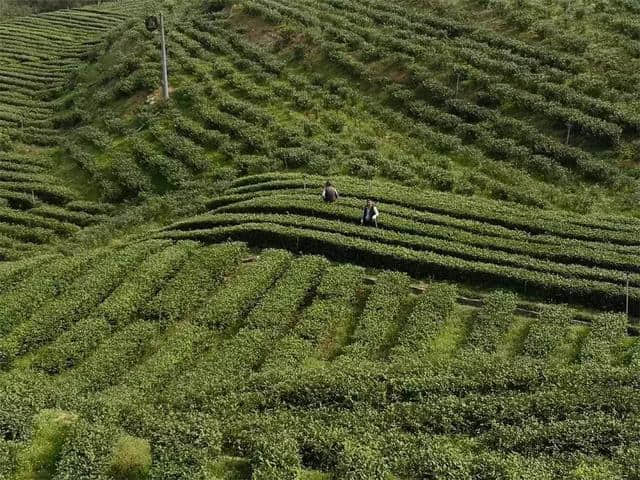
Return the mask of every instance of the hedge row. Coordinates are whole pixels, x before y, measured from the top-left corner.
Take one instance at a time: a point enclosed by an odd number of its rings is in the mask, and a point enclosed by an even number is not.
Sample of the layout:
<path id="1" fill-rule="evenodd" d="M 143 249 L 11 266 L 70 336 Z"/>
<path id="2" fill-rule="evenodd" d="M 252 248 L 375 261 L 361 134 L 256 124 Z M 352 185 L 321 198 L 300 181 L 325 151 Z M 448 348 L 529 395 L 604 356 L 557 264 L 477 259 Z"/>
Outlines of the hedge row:
<path id="1" fill-rule="evenodd" d="M 374 230 L 364 229 L 357 225 L 354 219 L 353 224 L 289 214 L 284 215 L 260 213 L 258 214 L 221 214 L 196 218 L 191 224 L 184 222 L 185 229 L 177 227 L 178 230 L 185 231 L 228 226 L 246 222 L 259 223 L 270 223 L 310 229 L 319 232 L 330 232 L 343 234 L 348 236 L 390 245 L 402 246 L 416 250 L 425 249 L 437 253 L 450 255 L 454 257 L 475 261 L 483 261 L 499 265 L 510 266 L 527 269 L 533 272 L 542 272 L 551 273 L 559 277 L 582 279 L 586 281 L 597 280 L 620 285 L 625 284 L 625 276 L 615 272 L 569 264 L 565 265 L 541 262 L 530 258 L 523 258 L 524 262 L 517 262 L 510 256 L 505 256 L 511 260 L 504 262 L 499 260 L 500 255 L 482 254 L 480 250 L 462 244 L 457 247 L 445 247 L 424 237 L 385 230 L 381 228 Z M 630 280 L 635 277 L 631 275 Z"/>
<path id="2" fill-rule="evenodd" d="M 95 216 L 84 212 L 79 212 L 68 210 L 65 208 L 47 205 L 38 205 L 28 211 L 30 213 L 47 218 L 51 218 L 83 227 L 96 223 L 100 219 Z"/>
<path id="3" fill-rule="evenodd" d="M 494 353 L 502 337 L 511 325 L 514 312 L 517 305 L 517 297 L 511 293 L 498 291 L 486 296 L 483 300 L 483 304 L 482 308 L 474 319 L 471 332 L 469 336 L 469 340 L 468 347 L 489 353 Z"/>
<path id="4" fill-rule="evenodd" d="M 218 210 L 221 214 L 206 215 L 182 222 L 170 228 L 183 230 L 205 228 L 213 223 L 229 223 L 234 217 L 223 212 L 232 212 L 245 217 L 244 221 L 271 221 L 275 223 L 286 223 L 305 222 L 303 217 L 317 219 L 316 229 L 340 231 L 358 236 L 365 236 L 378 238 L 387 243 L 401 244 L 409 247 L 426 248 L 439 252 L 471 259 L 476 259 L 498 264 L 519 266 L 535 270 L 552 272 L 563 275 L 597 279 L 617 283 L 625 283 L 627 272 L 631 284 L 640 285 L 640 278 L 634 272 L 636 268 L 633 255 L 626 255 L 627 263 L 615 264 L 622 256 L 611 251 L 599 252 L 614 258 L 603 262 L 607 268 L 600 268 L 601 261 L 585 248 L 580 256 L 568 251 L 563 259 L 546 260 L 544 252 L 547 246 L 538 249 L 536 244 L 516 250 L 513 248 L 514 242 L 495 237 L 473 239 L 471 234 L 450 228 L 434 228 L 421 223 L 395 216 L 393 207 L 387 208 L 380 206 L 385 212 L 384 222 L 380 220 L 379 224 L 380 230 L 371 231 L 354 228 L 360 217 L 360 205 L 347 205 L 343 202 L 337 206 L 320 205 L 315 198 L 285 197 L 275 195 L 229 205 Z M 307 221 L 308 227 L 313 225 Z"/>
<path id="5" fill-rule="evenodd" d="M 569 326 L 571 319 L 571 310 L 563 306 L 553 306 L 549 305 L 544 307 L 540 312 L 539 319 L 531 323 L 523 345 L 523 354 L 538 358 L 543 358 L 550 354 L 565 340 L 566 330 Z"/>
<path id="6" fill-rule="evenodd" d="M 599 315 L 594 319 L 590 330 L 579 352 L 579 360 L 584 363 L 602 363 L 607 364 L 611 362 L 612 358 L 612 350 L 625 335 L 626 333 L 627 316 L 623 314 L 608 313 Z"/>
<path id="7" fill-rule="evenodd" d="M 153 173 L 160 176 L 165 182 L 174 187 L 182 185 L 189 176 L 189 172 L 181 162 L 174 158 L 163 155 L 156 152 L 152 145 L 141 139 L 135 139 L 132 144 L 132 152 L 135 160 L 142 168 L 150 170 Z"/>
<path id="8" fill-rule="evenodd" d="M 379 277 L 368 296 L 364 309 L 358 321 L 354 332 L 351 338 L 351 343 L 343 349 L 344 354 L 358 358 L 375 358 L 381 355 L 396 327 L 396 318 L 400 313 L 405 299 L 404 295 L 409 285 L 409 279 L 406 274 L 394 272 L 384 272 Z"/>
<path id="9" fill-rule="evenodd" d="M 265 251 L 255 264 L 233 277 L 233 281 L 224 284 L 215 292 L 216 300 L 210 300 L 196 316 L 197 322 L 216 328 L 233 329 L 240 325 L 242 317 L 260 297 L 286 269 L 291 259 L 291 255 L 282 251 Z"/>
<path id="10" fill-rule="evenodd" d="M 631 239 L 640 229 L 640 224 L 616 217 L 605 219 L 557 211 L 545 211 L 508 203 L 474 198 L 470 199 L 450 193 L 427 191 L 417 192 L 413 189 L 389 182 L 378 181 L 368 182 L 348 177 L 337 176 L 332 179 L 346 195 L 362 198 L 371 197 L 377 201 L 404 206 L 412 209 L 437 213 L 460 219 L 467 219 L 525 231 L 531 234 L 551 234 L 564 237 L 632 245 L 637 244 Z M 226 193 L 231 194 L 304 187 L 308 185 L 323 185 L 324 177 L 313 175 L 287 174 L 267 174 L 246 177 L 232 186 Z"/>
<path id="11" fill-rule="evenodd" d="M 584 151 L 563 145 L 554 139 L 538 132 L 523 122 L 516 121 L 522 125 L 518 134 L 527 147 L 508 145 L 506 141 L 500 142 L 495 138 L 495 132 L 486 134 L 474 128 L 474 135 L 481 135 L 481 139 L 475 139 L 476 143 L 492 155 L 500 158 L 527 157 L 527 149 L 533 149 L 533 154 L 549 154 L 554 158 L 578 168 L 587 178 L 598 181 L 610 181 L 616 174 L 614 168 L 592 158 Z M 544 113 L 554 112 L 554 118 L 572 122 L 580 127 L 585 133 L 604 138 L 608 142 L 617 144 L 621 131 L 617 125 L 604 122 L 564 106 L 553 105 L 544 99 Z M 400 41 L 380 36 L 378 32 L 368 34 L 366 29 L 359 29 L 357 25 L 346 23 L 342 16 L 332 16 L 334 22 L 342 25 L 343 30 L 339 30 L 340 35 L 350 37 L 352 31 L 365 30 L 357 42 L 350 44 L 347 48 L 380 48 L 384 50 L 390 43 L 394 45 Z M 345 68 L 348 72 L 371 81 L 371 76 L 365 65 L 340 50 L 341 46 L 330 42 L 324 46 L 330 58 Z M 491 50 L 487 44 L 468 39 L 461 43 L 456 38 L 453 43 L 471 44 L 477 50 L 471 50 L 459 47 L 452 49 L 458 53 L 469 51 L 466 60 L 471 61 L 482 55 L 478 51 Z M 451 95 L 448 101 L 450 107 L 458 110 L 463 106 L 465 115 L 484 109 L 478 106 L 454 99 L 455 95 Z M 412 48 L 412 39 L 403 42 L 411 56 L 421 55 L 429 61 L 432 48 L 443 49 L 429 44 L 429 48 Z M 489 64 L 507 65 L 502 61 L 495 61 L 487 57 L 478 66 L 485 67 Z M 279 10 L 278 3 L 264 0 L 267 10 Z M 362 38 L 373 39 L 381 46 L 363 46 Z M 465 136 L 464 125 L 460 124 L 458 133 Z M 541 81 L 535 75 L 529 74 L 533 83 Z M 430 116 L 430 120 L 445 120 L 434 114 Z M 292 9 L 288 7 L 280 7 L 290 15 Z M 516 67 L 516 73 L 520 76 L 526 74 Z M 335 33 L 332 28 L 323 26 L 328 32 Z M 513 76 L 514 71 L 508 70 L 508 74 Z M 321 13 L 320 17 L 325 18 L 327 14 Z M 535 95 L 524 91 L 527 96 Z M 526 65 L 531 62 L 521 61 Z"/>
<path id="12" fill-rule="evenodd" d="M 201 172 L 207 169 L 208 165 L 208 161 L 205 156 L 205 153 L 203 148 L 195 144 L 190 140 L 176 134 L 172 131 L 162 127 L 158 124 L 154 124 L 150 130 L 155 139 L 162 147 L 166 154 L 173 158 L 179 159 L 183 163 L 189 167 L 193 172 Z"/>
<path id="13" fill-rule="evenodd" d="M 286 336 L 282 338 L 274 350 L 268 354 L 263 365 L 263 370 L 283 368 L 283 363 L 288 368 L 295 368 L 306 359 L 312 356 L 323 359 L 329 359 L 334 357 L 342 346 L 342 341 L 346 340 L 347 332 L 355 325 L 356 317 L 356 311 L 355 306 L 358 294 L 363 290 L 362 284 L 363 270 L 348 264 L 330 266 L 320 280 L 313 303 L 301 313 L 299 320 Z"/>
<path id="14" fill-rule="evenodd" d="M 43 244 L 49 242 L 55 238 L 55 232 L 39 227 L 30 227 L 22 225 L 0 222 L 0 234 L 6 235 L 7 237 L 15 239 L 18 244 L 27 242 L 33 244 Z"/>
<path id="15" fill-rule="evenodd" d="M 151 355 L 138 361 L 136 365 L 127 371 L 118 381 L 117 390 L 129 390 L 132 394 L 132 398 L 141 395 L 151 395 L 164 385 L 168 381 L 178 375 L 184 364 L 188 365 L 202 353 L 212 342 L 213 333 L 204 326 L 191 324 L 187 322 L 181 321 L 170 326 L 161 339 L 156 340 L 155 350 Z M 103 393 L 108 397 L 110 391 Z"/>
<path id="16" fill-rule="evenodd" d="M 69 353 L 73 350 L 79 351 L 78 345 L 87 340 L 78 338 L 78 333 L 84 336 L 87 332 L 76 326 L 97 307 L 110 296 L 130 273 L 132 267 L 137 266 L 148 256 L 162 248 L 163 243 L 147 242 L 129 248 L 110 256 L 95 265 L 85 274 L 76 280 L 66 294 L 59 297 L 36 313 L 25 325 L 23 337 L 24 345 L 45 345 L 34 357 L 32 361 L 33 366 L 51 373 L 59 372 L 73 364 L 76 359 Z M 90 338 L 91 343 L 100 336 L 97 330 Z"/>
<path id="17" fill-rule="evenodd" d="M 156 234 L 160 238 L 190 239 L 212 242 L 218 242 L 229 238 L 245 241 L 253 245 L 285 247 L 294 251 L 312 252 L 322 254 L 330 258 L 378 268 L 390 268 L 402 270 L 417 276 L 431 276 L 435 278 L 511 288 L 524 292 L 558 300 L 620 310 L 624 306 L 625 292 L 624 286 L 576 278 L 565 278 L 549 273 L 528 271 L 520 268 L 494 265 L 441 255 L 433 252 L 412 250 L 404 247 L 383 244 L 330 232 L 321 232 L 304 228 L 265 223 L 246 223 L 241 225 L 225 226 L 206 230 L 172 231 Z M 635 306 L 640 298 L 636 288 L 630 290 L 631 303 Z"/>
<path id="18" fill-rule="evenodd" d="M 441 327 L 453 316 L 458 292 L 454 286 L 446 284 L 432 284 L 424 295 L 420 296 L 401 328 L 395 345 L 391 351 L 392 361 L 404 362 L 414 358 L 420 361 L 424 359 L 423 355 L 428 351 L 429 342 L 435 337 Z"/>
<path id="19" fill-rule="evenodd" d="M 276 332 L 288 330 L 299 308 L 303 303 L 305 299 L 315 288 L 328 264 L 327 260 L 321 257 L 305 256 L 293 261 L 288 269 L 276 282 L 271 290 L 258 301 L 246 318 L 243 328 L 265 330 Z"/>
<path id="20" fill-rule="evenodd" d="M 151 352 L 153 348 L 153 342 L 159 334 L 159 327 L 155 323 L 138 320 L 129 324 L 111 336 L 105 336 L 85 360 L 74 368 L 55 378 L 58 384 L 70 398 L 88 392 L 97 392 L 117 383 L 130 369 L 136 365 L 145 354 Z"/>
<path id="21" fill-rule="evenodd" d="M 143 307 L 142 312 L 146 318 L 163 320 L 170 322 L 180 319 L 185 319 L 205 303 L 215 288 L 236 266 L 240 258 L 246 251 L 240 244 L 230 244 L 232 245 L 213 246 L 197 250 L 185 263 L 175 276 L 158 292 L 156 296 Z"/>
<path id="22" fill-rule="evenodd" d="M 106 252 L 93 252 L 85 255 L 59 258 L 36 271 L 30 270 L 30 275 L 25 277 L 3 296 L 0 302 L 0 311 L 2 315 L 3 321 L 0 327 L 3 337 L 0 342 L 6 346 L 6 335 L 14 328 L 27 320 L 31 314 L 49 302 L 71 285 L 78 275 L 88 268 L 90 263 L 103 257 Z M 12 275 L 21 275 L 22 261 L 17 271 Z M 6 354 L 6 349 L 1 351 Z"/>
<path id="23" fill-rule="evenodd" d="M 165 281 L 172 276 L 193 249 L 192 245 L 188 242 L 167 248 L 146 258 L 135 271 L 131 272 L 131 265 L 138 265 L 127 260 L 141 260 L 159 247 L 153 244 L 141 247 L 142 250 L 133 250 L 133 259 L 129 258 L 126 253 L 112 267 L 117 269 L 124 268 L 125 272 L 119 273 L 130 273 L 120 282 L 110 283 L 103 301 L 84 318 L 78 318 L 62 332 L 58 331 L 56 340 L 44 349 L 36 356 L 35 365 L 49 371 L 58 371 L 73 366 L 112 333 L 112 332 L 130 323 L 134 315 L 156 292 Z M 136 255 L 143 254 L 142 258 L 136 259 Z M 111 281 L 103 277 L 102 282 Z M 99 275 L 103 272 L 95 272 Z"/>

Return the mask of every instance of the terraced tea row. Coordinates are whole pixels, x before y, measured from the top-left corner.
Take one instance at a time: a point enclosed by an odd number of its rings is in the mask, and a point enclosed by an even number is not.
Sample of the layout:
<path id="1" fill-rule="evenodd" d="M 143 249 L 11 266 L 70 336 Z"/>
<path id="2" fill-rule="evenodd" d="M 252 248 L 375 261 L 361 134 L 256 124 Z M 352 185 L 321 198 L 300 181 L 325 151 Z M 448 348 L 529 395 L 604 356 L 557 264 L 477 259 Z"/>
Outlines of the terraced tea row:
<path id="1" fill-rule="evenodd" d="M 531 156 L 543 155 L 549 169 L 556 164 L 575 169 L 587 178 L 610 181 L 616 172 L 592 154 L 590 144 L 615 146 L 624 141 L 623 130 L 635 131 L 639 121 L 622 107 L 567 88 L 563 84 L 571 77 L 585 68 L 584 62 L 577 57 L 518 41 L 445 17 L 414 11 L 407 14 L 405 9 L 375 1 L 347 2 L 341 1 L 289 3 L 285 1 L 262 0 L 246 2 L 244 11 L 277 25 L 287 23 L 297 25 L 301 34 L 312 28 L 323 31 L 323 40 L 314 39 L 310 48 L 318 48 L 334 63 L 361 82 L 366 82 L 389 93 L 390 105 L 434 130 L 434 135 L 449 145 L 472 143 L 491 157 L 513 161 L 536 169 Z M 582 137 L 576 148 L 563 145 L 567 122 L 572 125 L 574 135 Z M 552 135 L 537 127 L 537 118 L 544 118 L 555 131 Z"/>
<path id="2" fill-rule="evenodd" d="M 111 207 L 99 203 L 84 201 L 81 195 L 66 186 L 65 181 L 50 173 L 56 169 L 60 161 L 52 147 L 56 146 L 64 130 L 82 121 L 84 115 L 73 107 L 73 98 L 68 95 L 74 72 L 86 64 L 92 50 L 108 33 L 120 28 L 145 7 L 145 2 L 118 2 L 117 6 L 74 9 L 18 18 L 0 23 L 0 231 L 3 237 L 0 252 L 2 259 L 22 256 L 36 244 L 48 243 L 56 237 L 69 235 L 86 226 L 99 222 Z"/>
<path id="3" fill-rule="evenodd" d="M 54 166 L 52 160 L 43 155 L 39 161 L 32 155 L 8 153 L 0 153 L 0 233 L 2 237 L 0 248 L 0 257 L 3 259 L 20 257 L 37 245 L 51 243 L 55 238 L 69 236 L 84 227 L 98 223 L 113 210 L 113 205 L 82 200 L 79 194 L 64 186 L 59 178 L 48 173 Z"/>
<path id="4" fill-rule="evenodd" d="M 51 145 L 58 143 L 58 129 L 80 121 L 79 112 L 67 112 L 64 102 L 57 101 L 71 81 L 71 74 L 87 60 L 91 51 L 107 33 L 121 27 L 146 4 L 142 2 L 118 2 L 120 5 L 97 8 L 72 9 L 19 18 L 0 23 L 0 104 L 2 111 L 0 118 L 4 130 L 14 139 L 26 144 Z"/>
<path id="5" fill-rule="evenodd" d="M 378 272 L 375 285 L 367 284 L 362 267 L 332 264 L 321 256 L 295 256 L 282 250 L 251 251 L 236 242 L 204 247 L 192 242 L 147 241 L 117 248 L 104 248 L 69 257 L 57 255 L 1 264 L 0 309 L 3 313 L 0 347 L 3 372 L 0 377 L 0 474 L 12 476 L 43 464 L 30 455 L 45 416 L 64 417 L 70 421 L 69 434 L 60 434 L 44 468 L 52 477 L 105 475 L 116 461 L 115 446 L 127 435 L 150 447 L 150 477 L 217 478 L 210 472 L 235 468 L 285 479 L 314 474 L 323 479 L 347 471 L 362 476 L 413 479 L 444 472 L 449 476 L 451 461 L 461 475 L 492 470 L 527 469 L 532 479 L 582 468 L 576 457 L 627 473 L 636 437 L 631 427 L 640 403 L 634 401 L 640 353 L 638 341 L 626 336 L 624 315 L 600 314 L 590 327 L 571 324 L 572 310 L 561 306 L 545 306 L 538 320 L 515 316 L 517 298 L 511 293 L 492 292 L 480 310 L 458 305 L 455 286 L 431 282 L 424 294 L 413 294 L 406 273 Z M 615 431 L 615 436 L 590 435 L 594 431 Z M 567 456 L 550 459 L 559 447 Z M 364 454 L 376 459 L 373 463 L 360 460 Z M 584 430 L 587 414 L 590 430 Z"/>
<path id="6" fill-rule="evenodd" d="M 530 211 L 503 203 L 476 200 L 472 203 L 463 197 L 440 193 L 417 194 L 410 189 L 383 182 L 365 182 L 346 177 L 335 178 L 342 197 L 336 204 L 325 204 L 319 198 L 323 178 L 291 174 L 246 177 L 234 183 L 225 195 L 211 200 L 211 213 L 178 222 L 157 235 L 162 238 L 187 238 L 213 242 L 234 238 L 262 246 L 276 246 L 326 255 L 331 258 L 352 261 L 366 265 L 401 269 L 418 275 L 478 284 L 491 283 L 568 302 L 583 303 L 606 308 L 624 309 L 628 283 L 632 307 L 636 309 L 640 294 L 638 223 L 629 219 L 612 217 L 607 219 L 534 210 Z M 376 229 L 359 226 L 362 209 L 366 198 L 375 198 L 382 213 Z"/>
<path id="7" fill-rule="evenodd" d="M 412 186 L 487 196 L 540 207 L 556 204 L 585 212 L 595 196 L 570 195 L 561 187 L 571 182 L 571 168 L 583 168 L 594 174 L 589 179 L 604 180 L 602 188 L 620 179 L 586 147 L 567 145 L 534 128 L 532 123 L 508 113 L 498 117 L 494 107 L 482 105 L 471 108 L 440 76 L 431 76 L 424 57 L 409 63 L 403 56 L 400 68 L 408 69 L 399 83 L 381 77 L 380 69 L 394 57 L 381 47 L 381 57 L 367 64 L 374 73 L 362 81 L 340 68 L 340 59 L 328 58 L 329 53 L 341 54 L 329 40 L 321 45 L 302 43 L 297 49 L 280 36 L 281 25 L 266 24 L 256 17 L 257 2 L 239 2 L 237 6 L 214 13 L 199 11 L 172 19 L 169 51 L 176 88 L 168 105 L 153 109 L 154 118 L 115 118 L 109 102 L 128 97 L 131 102 L 150 94 L 155 84 L 150 80 L 156 60 L 156 45 L 141 33 L 135 42 L 128 36 L 114 46 L 112 54 L 121 57 L 122 67 L 101 76 L 95 91 L 88 92 L 87 105 L 104 105 L 91 128 L 81 129 L 66 154 L 115 200 L 143 191 L 162 192 L 191 184 L 193 179 L 216 178 L 291 169 L 349 174 L 368 178 L 382 176 Z M 309 59 L 319 55 L 332 65 L 331 75 L 315 68 L 313 61 L 306 61 L 305 51 Z M 393 44 L 378 24 L 368 25 L 369 37 L 381 36 L 380 45 Z M 511 95 L 510 84 L 491 78 L 489 82 L 501 96 Z M 435 129 L 415 116 L 435 114 L 442 121 Z M 526 150 L 511 144 L 512 130 L 520 131 Z M 565 93 L 566 87 L 545 81 L 541 87 Z M 324 19 L 319 21 L 332 34 L 345 33 Z M 625 178 L 619 186 L 618 194 L 631 188 L 633 181 Z M 422 93 L 428 87 L 439 96 L 432 102 Z M 618 110 L 597 104 L 613 118 Z M 457 124 L 472 137 L 458 137 Z M 496 131 L 485 131 L 489 121 L 495 121 Z M 443 112 L 444 102 L 457 112 Z M 478 118 L 466 118 L 475 107 Z M 481 150 L 491 143 L 494 153 Z M 546 58 L 540 49 L 535 49 L 537 57 Z M 492 155 L 504 147 L 504 155 Z M 249 32 L 264 32 L 264 38 Z M 634 120 L 623 114 L 629 124 Z"/>

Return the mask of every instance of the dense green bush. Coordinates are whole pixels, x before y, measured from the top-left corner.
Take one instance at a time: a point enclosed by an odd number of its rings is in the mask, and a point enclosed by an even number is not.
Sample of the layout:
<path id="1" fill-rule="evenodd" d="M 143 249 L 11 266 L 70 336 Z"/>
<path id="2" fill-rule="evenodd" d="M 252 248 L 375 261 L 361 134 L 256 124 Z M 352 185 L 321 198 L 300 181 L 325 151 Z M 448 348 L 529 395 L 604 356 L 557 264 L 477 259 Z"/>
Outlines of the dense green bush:
<path id="1" fill-rule="evenodd" d="M 516 307 L 517 297 L 511 293 L 501 292 L 496 292 L 486 297 L 483 301 L 483 305 L 482 309 L 474 320 L 471 333 L 469 339 L 469 344 L 472 348 L 476 348 L 488 352 L 494 352 L 499 344 L 502 335 L 507 331 L 511 324 L 513 314 Z"/>
<path id="2" fill-rule="evenodd" d="M 550 353 L 559 345 L 563 342 L 566 331 L 569 325 L 571 316 L 571 311 L 562 306 L 546 306 L 541 310 L 539 320 L 535 321 L 531 324 L 523 345 L 523 353 L 531 356 L 540 358 L 544 357 Z"/>
<path id="3" fill-rule="evenodd" d="M 128 435 L 123 435 L 117 439 L 113 449 L 110 468 L 110 472 L 113 478 L 120 480 L 140 480 L 146 478 L 149 472 L 152 462 L 151 447 L 148 441 Z"/>
<path id="4" fill-rule="evenodd" d="M 291 258 L 290 254 L 280 251 L 266 251 L 254 266 L 236 277 L 233 283 L 224 285 L 217 293 L 220 300 L 208 302 L 198 314 L 198 321 L 213 327 L 223 328 L 234 327 L 240 320 L 242 314 L 253 305 L 262 293 L 272 285 L 274 281 L 287 267 Z"/>
<path id="5" fill-rule="evenodd" d="M 65 441 L 72 432 L 74 424 L 79 420 L 75 414 L 58 410 L 43 410 L 34 417 L 33 435 L 27 447 L 19 454 L 16 478 L 23 480 L 51 477 L 54 473 Z"/>

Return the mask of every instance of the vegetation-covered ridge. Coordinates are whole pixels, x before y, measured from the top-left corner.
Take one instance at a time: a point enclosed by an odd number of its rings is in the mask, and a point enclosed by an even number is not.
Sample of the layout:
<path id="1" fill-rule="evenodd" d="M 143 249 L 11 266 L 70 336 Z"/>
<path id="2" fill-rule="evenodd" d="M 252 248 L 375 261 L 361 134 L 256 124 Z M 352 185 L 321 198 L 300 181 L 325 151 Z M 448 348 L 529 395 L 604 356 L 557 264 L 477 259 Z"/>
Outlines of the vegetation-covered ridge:
<path id="1" fill-rule="evenodd" d="M 193 242 L 148 241 L 121 247 L 94 249 L 72 257 L 54 256 L 1 264 L 0 305 L 5 320 L 0 326 L 0 474 L 5 478 L 30 478 L 34 471 L 49 478 L 161 478 L 246 479 L 347 478 L 388 479 L 449 478 L 507 479 L 586 478 L 633 478 L 637 473 L 638 368 L 640 357 L 638 338 L 626 337 L 624 315 L 599 314 L 590 327 L 570 323 L 573 312 L 568 307 L 545 305 L 536 319 L 517 316 L 515 295 L 494 290 L 479 309 L 457 304 L 456 286 L 431 282 L 420 295 L 409 289 L 410 278 L 401 273 L 377 272 L 375 285 L 365 280 L 362 267 L 331 263 L 319 256 L 295 256 L 282 250 L 251 252 L 239 242 L 205 247 Z"/>
<path id="2" fill-rule="evenodd" d="M 323 177 L 294 174 L 268 174 L 243 178 L 233 183 L 224 194 L 209 201 L 210 213 L 181 221 L 165 229 L 158 236 L 216 242 L 231 238 L 257 245 L 285 247 L 294 251 L 317 252 L 332 258 L 375 267 L 381 266 L 407 271 L 419 277 L 430 277 L 471 283 L 499 285 L 526 293 L 567 302 L 624 310 L 628 283 L 630 300 L 634 309 L 640 299 L 640 278 L 638 271 L 640 222 L 623 217 L 592 217 L 555 212 L 544 212 L 487 200 L 472 200 L 446 193 L 417 193 L 411 189 L 384 182 L 361 181 L 346 177 L 334 178 L 343 197 L 335 204 L 327 204 L 320 200 Z M 376 199 L 381 214 L 377 229 L 359 226 L 359 219 L 366 198 Z"/>
<path id="3" fill-rule="evenodd" d="M 96 7 L 59 11 L 0 22 L 0 256 L 4 259 L 23 255 L 38 244 L 48 243 L 57 237 L 69 235 L 88 225 L 99 222 L 110 209 L 108 205 L 87 201 L 85 193 L 95 189 L 86 184 L 79 193 L 74 184 L 67 181 L 68 165 L 57 155 L 55 147 L 64 136 L 67 129 L 86 121 L 85 112 L 75 106 L 72 92 L 76 85 L 76 73 L 95 57 L 95 49 L 109 35 L 121 28 L 144 8 L 144 2 L 119 2 Z M 88 197 L 92 200 L 99 198 L 95 194 Z"/>
<path id="4" fill-rule="evenodd" d="M 118 1 L 116 0 L 4 0 L 0 5 L 0 21 L 12 17 L 22 16 L 64 9 L 76 8 L 95 4 L 99 5 L 105 1 Z"/>
<path id="5" fill-rule="evenodd" d="M 575 20 L 575 11 L 552 12 L 587 28 L 583 47 L 568 40 L 575 33 L 536 29 L 535 33 L 496 23 L 511 17 L 479 2 L 431 2 L 431 9 L 407 5 L 395 6 L 376 0 L 304 2 L 242 0 L 207 2 L 208 9 L 184 5 L 168 16 L 171 85 L 176 89 L 170 103 L 141 102 L 140 92 L 149 95 L 157 85 L 157 38 L 144 32 L 142 26 L 115 42 L 104 57 L 127 66 L 120 70 L 102 70 L 99 75 L 99 86 L 85 93 L 85 104 L 95 108 L 92 133 L 83 128 L 66 153 L 101 185 L 107 198 L 124 198 L 142 192 L 163 192 L 202 180 L 205 185 L 215 179 L 294 169 L 314 173 L 347 174 L 368 178 L 384 177 L 410 186 L 506 200 L 530 206 L 586 212 L 637 214 L 638 182 L 636 134 L 640 121 L 634 85 L 636 58 L 624 45 L 628 36 L 614 25 L 629 14 L 620 6 L 603 6 L 599 18 L 607 17 L 606 28 L 594 33 L 589 15 Z M 533 17 L 544 14 L 525 2 L 519 3 Z"/>

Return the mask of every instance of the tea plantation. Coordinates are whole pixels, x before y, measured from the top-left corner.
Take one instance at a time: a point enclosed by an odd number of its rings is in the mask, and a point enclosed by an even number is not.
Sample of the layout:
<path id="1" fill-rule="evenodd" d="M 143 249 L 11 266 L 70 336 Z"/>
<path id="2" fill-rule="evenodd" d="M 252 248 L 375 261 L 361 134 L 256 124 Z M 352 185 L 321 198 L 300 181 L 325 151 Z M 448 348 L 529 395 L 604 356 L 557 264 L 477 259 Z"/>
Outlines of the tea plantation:
<path id="1" fill-rule="evenodd" d="M 41 0 L 22 6 L 43 13 L 21 16 L 18 3 L 0 7 L 0 480 L 141 480 L 145 479 L 254 480 L 610 480 L 640 480 L 640 9 L 633 1 L 531 0 L 195 0 L 67 2 Z M 147 30 L 144 19 L 162 12 L 166 29 L 170 99 L 162 99 L 159 32 Z M 360 225 L 366 200 L 373 199 L 380 212 L 377 228 Z M 323 203 L 320 192 L 328 179 L 339 189 L 338 201 Z"/>
<path id="2" fill-rule="evenodd" d="M 0 402 L 2 473 L 11 478 L 120 478 L 112 469 L 141 470 L 134 478 L 249 478 L 292 478 L 578 478 L 593 478 L 593 471 L 612 479 L 637 476 L 640 349 L 626 331 L 626 316 L 602 313 L 590 318 L 590 325 L 576 323 L 576 312 L 564 306 L 542 305 L 535 318 L 521 316 L 516 295 L 499 290 L 485 296 L 481 306 L 469 307 L 454 284 L 432 283 L 423 291 L 411 289 L 412 279 L 403 273 L 383 271 L 370 278 L 361 267 L 332 263 L 320 256 L 295 256 L 283 250 L 264 250 L 254 256 L 243 243 L 203 246 L 193 242 L 152 240 L 118 248 L 95 248 L 70 258 L 58 255 L 3 264 Z"/>

